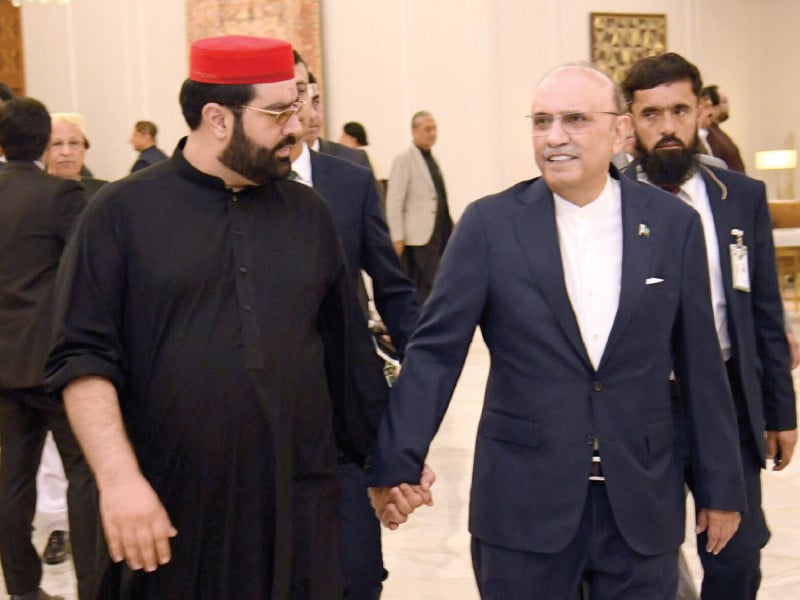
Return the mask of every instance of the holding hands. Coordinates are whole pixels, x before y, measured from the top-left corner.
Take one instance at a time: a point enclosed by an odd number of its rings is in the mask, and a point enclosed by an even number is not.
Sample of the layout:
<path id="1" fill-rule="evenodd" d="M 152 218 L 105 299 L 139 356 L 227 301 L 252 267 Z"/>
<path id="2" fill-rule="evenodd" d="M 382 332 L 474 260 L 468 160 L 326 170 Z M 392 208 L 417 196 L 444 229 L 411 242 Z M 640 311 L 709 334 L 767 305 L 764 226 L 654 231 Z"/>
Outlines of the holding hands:
<path id="1" fill-rule="evenodd" d="M 401 524 L 406 522 L 410 514 L 417 508 L 423 505 L 433 506 L 433 499 L 430 489 L 436 478 L 435 472 L 425 463 L 421 473 L 419 485 L 404 483 L 391 487 L 372 487 L 368 489 L 371 504 L 377 517 L 385 527 L 391 530 L 397 530 Z"/>

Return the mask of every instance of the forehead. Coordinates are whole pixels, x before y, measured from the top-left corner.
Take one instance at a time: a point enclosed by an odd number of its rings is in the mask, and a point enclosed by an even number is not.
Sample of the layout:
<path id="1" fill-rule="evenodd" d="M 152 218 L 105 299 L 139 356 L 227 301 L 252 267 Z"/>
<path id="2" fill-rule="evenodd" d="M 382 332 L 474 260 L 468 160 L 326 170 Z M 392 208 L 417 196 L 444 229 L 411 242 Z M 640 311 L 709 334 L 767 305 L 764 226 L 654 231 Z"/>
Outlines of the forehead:
<path id="1" fill-rule="evenodd" d="M 308 69 L 304 63 L 296 63 L 294 67 L 295 73 L 295 80 L 302 82 L 308 82 Z"/>
<path id="2" fill-rule="evenodd" d="M 283 81 L 282 82 L 254 84 L 254 89 L 255 93 L 253 102 L 263 103 L 267 105 L 275 103 L 292 103 L 297 97 L 297 85 L 295 79 Z"/>
<path id="3" fill-rule="evenodd" d="M 73 123 L 65 120 L 59 120 L 52 124 L 51 137 L 65 137 L 74 136 L 82 139 L 82 134 L 79 127 Z"/>
<path id="4" fill-rule="evenodd" d="M 593 70 L 581 67 L 567 67 L 555 70 L 545 77 L 535 90 L 532 102 L 532 112 L 548 112 L 552 113 L 594 110 L 615 110 L 613 103 L 613 84 L 601 74 Z"/>
<path id="5" fill-rule="evenodd" d="M 652 88 L 644 90 L 638 90 L 634 92 L 632 100 L 632 106 L 641 108 L 652 107 L 669 107 L 679 104 L 683 104 L 691 106 L 697 104 L 698 100 L 697 96 L 693 93 L 691 82 L 687 80 L 681 80 L 662 84 Z"/>
<path id="6" fill-rule="evenodd" d="M 431 116 L 422 116 L 417 118 L 415 123 L 414 128 L 427 128 L 432 126 L 436 126 L 435 119 Z"/>

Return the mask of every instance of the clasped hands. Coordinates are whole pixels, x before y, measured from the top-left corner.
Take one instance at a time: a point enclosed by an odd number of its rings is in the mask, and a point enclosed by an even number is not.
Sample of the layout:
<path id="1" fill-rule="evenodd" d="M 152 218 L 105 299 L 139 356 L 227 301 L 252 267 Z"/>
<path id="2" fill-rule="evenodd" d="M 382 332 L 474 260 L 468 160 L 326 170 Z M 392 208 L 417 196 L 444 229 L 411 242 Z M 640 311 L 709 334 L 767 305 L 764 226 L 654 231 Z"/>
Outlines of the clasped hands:
<path id="1" fill-rule="evenodd" d="M 423 505 L 432 506 L 433 502 L 431 488 L 436 478 L 435 472 L 426 463 L 421 473 L 419 484 L 402 483 L 391 487 L 368 487 L 369 498 L 376 515 L 384 527 L 394 531 L 407 521 L 409 516 L 414 510 Z"/>

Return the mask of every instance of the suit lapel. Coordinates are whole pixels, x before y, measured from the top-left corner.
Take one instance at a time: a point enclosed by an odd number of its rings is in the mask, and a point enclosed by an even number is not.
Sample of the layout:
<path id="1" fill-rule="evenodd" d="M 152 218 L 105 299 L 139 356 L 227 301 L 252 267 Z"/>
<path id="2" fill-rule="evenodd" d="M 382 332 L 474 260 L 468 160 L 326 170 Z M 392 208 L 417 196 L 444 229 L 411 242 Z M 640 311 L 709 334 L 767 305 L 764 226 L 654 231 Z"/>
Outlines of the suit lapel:
<path id="1" fill-rule="evenodd" d="M 726 201 L 728 192 L 727 187 L 722 184 L 710 170 L 701 165 L 700 170 L 705 186 L 713 216 L 719 251 L 720 268 L 726 294 L 732 289 L 732 272 L 728 245 L 732 241 L 731 230 L 740 226 L 736 223 L 735 204 Z M 744 241 L 745 245 L 752 242 L 747 240 L 754 232 L 746 230 Z"/>
<path id="2" fill-rule="evenodd" d="M 433 192 L 435 192 L 435 188 L 430 171 L 424 158 L 421 151 L 416 146 L 412 146 L 411 150 L 415 167 L 415 168 L 423 178 Z"/>
<path id="3" fill-rule="evenodd" d="M 336 196 L 332 191 L 330 185 L 331 178 L 326 166 L 320 158 L 318 152 L 310 151 L 311 169 L 311 175 L 314 189 L 322 196 L 326 203 L 330 203 L 328 199 Z"/>
<path id="4" fill-rule="evenodd" d="M 653 225 L 649 220 L 647 207 L 649 200 L 635 194 L 634 183 L 626 177 L 620 177 L 623 251 L 619 303 L 617 311 L 608 340 L 598 367 L 598 372 L 608 360 L 616 345 L 621 341 L 633 315 L 636 310 L 645 287 L 650 268 L 652 247 L 651 235 L 664 235 L 664 232 L 652 231 Z"/>
<path id="5" fill-rule="evenodd" d="M 566 288 L 559 245 L 553 198 L 543 179 L 538 179 L 521 193 L 520 199 L 524 206 L 520 212 L 514 215 L 514 231 L 525 258 L 533 274 L 534 283 L 542 294 L 555 317 L 566 338 L 588 367 L 592 366 L 581 337 L 578 325 Z"/>

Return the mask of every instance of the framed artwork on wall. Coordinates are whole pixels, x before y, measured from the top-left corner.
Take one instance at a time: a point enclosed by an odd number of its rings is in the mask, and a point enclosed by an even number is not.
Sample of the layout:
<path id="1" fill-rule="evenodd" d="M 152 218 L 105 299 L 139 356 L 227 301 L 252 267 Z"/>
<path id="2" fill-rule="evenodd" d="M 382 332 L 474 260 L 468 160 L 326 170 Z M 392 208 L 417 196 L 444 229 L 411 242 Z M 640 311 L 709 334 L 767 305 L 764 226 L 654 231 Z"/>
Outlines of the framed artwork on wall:
<path id="1" fill-rule="evenodd" d="M 628 66 L 643 57 L 661 54 L 667 50 L 667 27 L 666 14 L 607 13 L 590 13 L 591 61 L 619 83 L 622 79 Z"/>
<path id="2" fill-rule="evenodd" d="M 288 40 L 301 55 L 310 70 L 323 83 L 320 0 L 186 0 L 187 33 L 189 43 L 202 38 L 220 35 L 248 35 L 278 38 Z"/>

